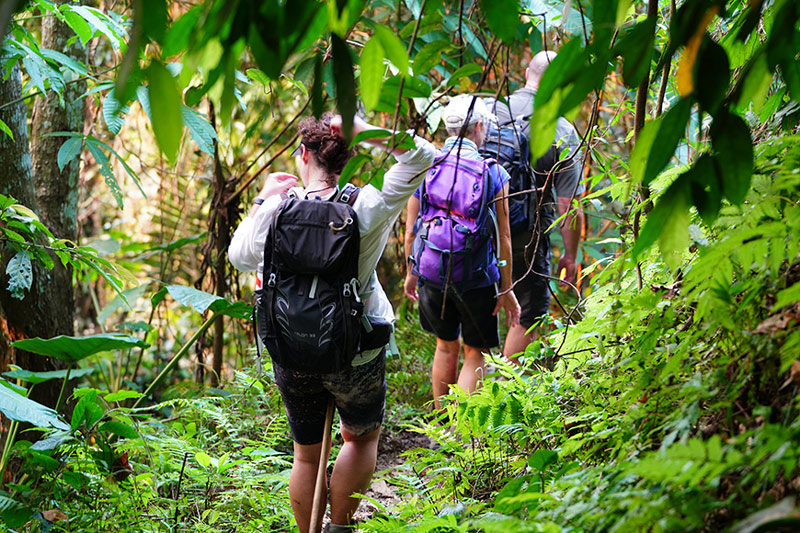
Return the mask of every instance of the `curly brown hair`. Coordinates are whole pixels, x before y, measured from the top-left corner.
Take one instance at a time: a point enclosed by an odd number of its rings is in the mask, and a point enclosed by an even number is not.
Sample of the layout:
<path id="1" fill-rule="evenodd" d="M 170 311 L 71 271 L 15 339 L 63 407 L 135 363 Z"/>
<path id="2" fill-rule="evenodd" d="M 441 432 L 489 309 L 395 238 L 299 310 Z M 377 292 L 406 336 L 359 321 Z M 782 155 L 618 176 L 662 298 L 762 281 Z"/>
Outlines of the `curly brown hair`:
<path id="1" fill-rule="evenodd" d="M 349 149 L 347 141 L 341 137 L 331 133 L 330 124 L 333 114 L 327 111 L 318 119 L 307 117 L 301 120 L 298 126 L 298 131 L 301 137 L 301 141 L 311 153 L 319 165 L 326 173 L 329 184 L 334 185 L 337 181 L 337 176 L 341 173 L 349 159 L 355 154 L 355 149 Z"/>

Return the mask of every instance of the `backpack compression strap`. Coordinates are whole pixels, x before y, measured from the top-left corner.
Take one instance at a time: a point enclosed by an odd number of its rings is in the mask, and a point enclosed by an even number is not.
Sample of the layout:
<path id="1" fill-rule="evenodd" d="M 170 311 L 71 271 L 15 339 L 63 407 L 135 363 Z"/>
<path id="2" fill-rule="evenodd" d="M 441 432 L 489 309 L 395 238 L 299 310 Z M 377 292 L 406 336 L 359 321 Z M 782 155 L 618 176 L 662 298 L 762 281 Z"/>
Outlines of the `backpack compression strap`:
<path id="1" fill-rule="evenodd" d="M 358 187 L 348 182 L 343 188 L 336 199 L 337 202 L 344 203 L 350 205 L 352 208 L 356 200 L 361 189 Z"/>

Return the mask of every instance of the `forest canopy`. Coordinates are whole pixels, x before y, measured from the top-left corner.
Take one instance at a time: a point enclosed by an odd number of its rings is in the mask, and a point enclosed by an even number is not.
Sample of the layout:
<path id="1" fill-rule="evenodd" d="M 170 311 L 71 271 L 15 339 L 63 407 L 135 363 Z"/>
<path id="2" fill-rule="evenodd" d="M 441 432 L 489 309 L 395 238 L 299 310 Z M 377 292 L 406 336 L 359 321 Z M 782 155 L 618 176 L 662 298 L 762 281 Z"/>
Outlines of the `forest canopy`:
<path id="1" fill-rule="evenodd" d="M 292 170 L 299 118 L 335 110 L 353 147 L 369 137 L 351 135 L 354 115 L 405 134 L 391 136 L 392 145 L 413 149 L 412 133 L 442 143 L 442 111 L 449 98 L 464 93 L 504 99 L 525 84 L 525 66 L 539 50 L 557 51 L 538 88 L 529 122 L 531 160 L 550 150 L 560 116 L 574 123 L 580 138 L 583 192 L 568 199 L 571 212 L 584 211 L 576 284 L 566 290 L 552 271 L 553 304 L 519 367 L 497 353 L 488 355 L 493 372 L 472 396 L 454 386 L 437 418 L 429 406 L 433 338 L 420 329 L 415 306 L 402 295 L 404 218 L 397 223 L 377 271 L 396 309 L 399 354 L 387 360 L 388 396 L 378 470 L 359 520 L 363 531 L 575 531 L 684 530 L 791 531 L 800 524 L 800 420 L 797 403 L 800 374 L 800 4 L 792 0 L 592 0 L 429 0 L 108 1 L 14 0 L 0 3 L 0 273 L 0 408 L 4 443 L 0 460 L 0 521 L 13 531 L 290 531 L 294 525 L 286 487 L 293 448 L 269 361 L 256 352 L 252 316 L 254 280 L 230 267 L 225 251 L 266 174 Z M 360 147 L 339 179 L 380 189 L 391 160 L 384 152 Z M 555 255 L 564 254 L 565 243 L 552 231 Z"/>

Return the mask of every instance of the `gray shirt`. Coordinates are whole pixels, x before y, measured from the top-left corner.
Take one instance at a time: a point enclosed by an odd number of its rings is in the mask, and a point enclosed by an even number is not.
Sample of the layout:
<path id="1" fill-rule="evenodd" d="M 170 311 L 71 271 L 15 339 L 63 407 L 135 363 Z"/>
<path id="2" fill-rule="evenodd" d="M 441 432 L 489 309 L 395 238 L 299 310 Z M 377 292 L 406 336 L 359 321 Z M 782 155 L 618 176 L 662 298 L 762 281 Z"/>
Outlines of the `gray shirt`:
<path id="1" fill-rule="evenodd" d="M 573 125 L 563 117 L 559 117 L 557 121 L 555 138 L 553 147 L 537 161 L 534 170 L 537 174 L 541 173 L 546 175 L 558 161 L 574 156 L 571 161 L 562 164 L 560 168 L 555 172 L 553 178 L 555 193 L 559 198 L 571 198 L 573 194 L 578 195 L 586 189 L 581 181 L 582 169 L 580 148 L 580 139 Z M 485 99 L 485 103 L 497 117 L 501 127 L 510 125 L 512 121 L 516 122 L 522 132 L 529 138 L 529 119 L 533 113 L 535 96 L 536 92 L 532 89 L 523 87 L 511 94 L 508 101 L 509 105 L 491 98 Z"/>

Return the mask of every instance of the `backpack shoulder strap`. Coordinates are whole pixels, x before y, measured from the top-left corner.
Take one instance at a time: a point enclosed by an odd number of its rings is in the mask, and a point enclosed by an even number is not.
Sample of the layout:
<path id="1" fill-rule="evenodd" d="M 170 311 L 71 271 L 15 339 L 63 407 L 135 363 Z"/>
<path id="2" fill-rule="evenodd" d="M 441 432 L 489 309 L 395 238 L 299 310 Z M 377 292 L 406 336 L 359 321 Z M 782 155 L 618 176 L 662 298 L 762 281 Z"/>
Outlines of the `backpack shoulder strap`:
<path id="1" fill-rule="evenodd" d="M 350 183 L 346 183 L 338 195 L 335 201 L 346 204 L 352 207 L 356 200 L 361 189 L 358 187 Z"/>

